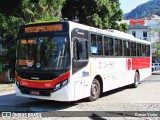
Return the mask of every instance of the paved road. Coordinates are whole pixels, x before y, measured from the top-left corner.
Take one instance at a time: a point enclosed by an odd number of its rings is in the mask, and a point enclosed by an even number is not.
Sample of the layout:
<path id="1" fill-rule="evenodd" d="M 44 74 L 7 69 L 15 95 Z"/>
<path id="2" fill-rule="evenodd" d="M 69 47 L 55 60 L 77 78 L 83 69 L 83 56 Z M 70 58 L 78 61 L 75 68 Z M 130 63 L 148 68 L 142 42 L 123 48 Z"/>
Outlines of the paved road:
<path id="1" fill-rule="evenodd" d="M 101 98 L 94 102 L 87 102 L 86 99 L 80 100 L 76 102 L 60 102 L 43 100 L 27 99 L 29 98 L 17 97 L 14 92 L 15 91 L 1 93 L 0 98 L 0 111 L 6 111 L 33 112 L 52 113 L 55 111 L 160 111 L 160 75 L 152 75 L 146 79 L 140 84 L 138 88 L 130 88 L 130 86 L 125 87 L 108 92 L 107 92 L 103 94 L 102 98 Z M 49 114 L 52 116 L 53 118 L 53 114 Z M 109 119 L 114 119 L 112 118 L 106 118 Z M 71 113 L 69 114 L 73 114 L 75 113 Z M 87 118 L 90 119 L 92 118 Z"/>

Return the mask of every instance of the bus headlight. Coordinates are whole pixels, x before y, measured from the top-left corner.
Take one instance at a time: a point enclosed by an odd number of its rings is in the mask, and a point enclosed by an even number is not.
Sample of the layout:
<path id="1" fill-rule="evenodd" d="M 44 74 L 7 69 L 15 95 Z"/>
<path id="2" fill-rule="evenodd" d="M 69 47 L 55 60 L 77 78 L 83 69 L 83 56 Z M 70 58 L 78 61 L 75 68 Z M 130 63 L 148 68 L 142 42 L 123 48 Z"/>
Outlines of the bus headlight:
<path id="1" fill-rule="evenodd" d="M 66 85 L 68 83 L 68 79 L 63 81 L 62 82 L 62 86 Z"/>
<path id="2" fill-rule="evenodd" d="M 55 85 L 55 89 L 57 90 L 58 88 L 59 90 L 61 86 L 59 82 L 58 84 Z"/>
<path id="3" fill-rule="evenodd" d="M 56 91 L 67 85 L 68 81 L 68 79 L 65 80 L 60 82 L 55 85 L 54 91 Z"/>

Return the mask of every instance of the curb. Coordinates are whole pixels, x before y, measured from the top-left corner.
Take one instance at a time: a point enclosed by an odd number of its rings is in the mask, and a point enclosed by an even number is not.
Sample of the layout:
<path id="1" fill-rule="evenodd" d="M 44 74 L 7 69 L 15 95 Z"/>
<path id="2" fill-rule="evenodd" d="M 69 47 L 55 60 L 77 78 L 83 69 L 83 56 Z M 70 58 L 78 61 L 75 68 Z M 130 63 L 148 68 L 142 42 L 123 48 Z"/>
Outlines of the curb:
<path id="1" fill-rule="evenodd" d="M 152 75 L 160 75 L 160 70 L 156 70 L 158 71 L 154 71 L 153 70 Z"/>

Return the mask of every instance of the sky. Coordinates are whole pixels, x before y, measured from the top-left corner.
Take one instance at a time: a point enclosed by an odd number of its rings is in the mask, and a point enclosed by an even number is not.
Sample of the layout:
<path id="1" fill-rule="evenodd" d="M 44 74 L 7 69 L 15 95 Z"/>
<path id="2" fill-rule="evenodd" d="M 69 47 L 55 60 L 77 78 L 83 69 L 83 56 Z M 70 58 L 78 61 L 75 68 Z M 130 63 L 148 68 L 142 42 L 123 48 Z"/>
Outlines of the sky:
<path id="1" fill-rule="evenodd" d="M 120 8 L 122 9 L 124 14 L 129 12 L 135 8 L 137 7 L 137 6 L 149 1 L 150 0 L 119 0 L 121 4 Z"/>

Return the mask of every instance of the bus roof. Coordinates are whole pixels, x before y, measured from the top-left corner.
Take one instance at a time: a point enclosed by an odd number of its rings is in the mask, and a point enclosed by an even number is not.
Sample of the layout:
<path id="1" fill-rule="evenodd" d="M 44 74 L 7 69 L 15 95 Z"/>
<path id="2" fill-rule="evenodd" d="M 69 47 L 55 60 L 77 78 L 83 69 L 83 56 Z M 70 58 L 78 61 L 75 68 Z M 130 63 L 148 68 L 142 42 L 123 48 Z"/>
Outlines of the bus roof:
<path id="1" fill-rule="evenodd" d="M 136 38 L 132 35 L 127 33 L 112 29 L 101 29 L 85 25 L 78 23 L 73 22 L 71 21 L 67 21 L 70 25 L 70 26 L 72 29 L 77 28 L 86 30 L 102 34 L 110 36 L 115 37 L 122 39 L 130 40 L 138 42 L 142 42 L 148 44 L 150 44 L 150 42 L 148 41 Z"/>

